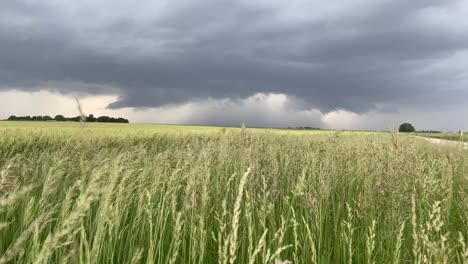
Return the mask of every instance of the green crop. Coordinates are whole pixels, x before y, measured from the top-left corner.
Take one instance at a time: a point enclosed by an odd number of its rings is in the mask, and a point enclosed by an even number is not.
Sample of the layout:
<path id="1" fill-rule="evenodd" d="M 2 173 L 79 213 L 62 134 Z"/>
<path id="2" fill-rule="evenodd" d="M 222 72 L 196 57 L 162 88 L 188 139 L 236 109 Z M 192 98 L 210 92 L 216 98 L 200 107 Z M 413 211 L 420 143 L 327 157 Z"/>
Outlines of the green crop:
<path id="1" fill-rule="evenodd" d="M 0 122 L 0 263 L 412 263 L 468 263 L 468 152 L 458 148 L 437 146 L 409 136 L 386 133 L 300 131 L 257 129 L 114 124 L 43 123 Z"/>

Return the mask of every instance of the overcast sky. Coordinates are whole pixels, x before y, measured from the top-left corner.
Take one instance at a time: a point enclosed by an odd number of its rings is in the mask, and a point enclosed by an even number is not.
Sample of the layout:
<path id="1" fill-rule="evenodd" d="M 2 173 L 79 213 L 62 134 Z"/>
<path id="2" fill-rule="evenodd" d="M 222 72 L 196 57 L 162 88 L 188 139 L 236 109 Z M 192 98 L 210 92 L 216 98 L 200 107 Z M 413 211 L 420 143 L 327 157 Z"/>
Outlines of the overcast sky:
<path id="1" fill-rule="evenodd" d="M 149 1 L 89 0 L 73 1 L 51 0 L 0 0 L 0 119 L 13 115 L 77 114 L 73 96 L 80 97 L 86 113 L 124 116 L 134 122 L 151 122 L 222 125 L 273 126 L 316 126 L 330 128 L 369 129 L 389 129 L 404 121 L 410 121 L 419 129 L 455 130 L 468 128 L 468 0 L 354 0 L 332 1 L 298 0 L 167 0 Z"/>

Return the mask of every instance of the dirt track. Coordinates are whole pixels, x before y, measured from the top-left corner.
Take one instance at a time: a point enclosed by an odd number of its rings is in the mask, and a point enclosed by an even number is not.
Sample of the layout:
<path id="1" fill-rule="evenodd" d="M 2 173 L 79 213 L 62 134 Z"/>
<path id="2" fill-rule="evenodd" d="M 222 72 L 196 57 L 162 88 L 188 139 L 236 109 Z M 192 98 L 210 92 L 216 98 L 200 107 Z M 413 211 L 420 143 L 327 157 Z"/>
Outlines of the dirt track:
<path id="1" fill-rule="evenodd" d="M 462 142 L 447 140 L 441 139 L 431 138 L 416 136 L 418 138 L 423 139 L 430 142 L 434 144 L 437 144 L 450 145 L 463 147 L 464 149 L 468 149 L 468 143 L 466 142 Z"/>

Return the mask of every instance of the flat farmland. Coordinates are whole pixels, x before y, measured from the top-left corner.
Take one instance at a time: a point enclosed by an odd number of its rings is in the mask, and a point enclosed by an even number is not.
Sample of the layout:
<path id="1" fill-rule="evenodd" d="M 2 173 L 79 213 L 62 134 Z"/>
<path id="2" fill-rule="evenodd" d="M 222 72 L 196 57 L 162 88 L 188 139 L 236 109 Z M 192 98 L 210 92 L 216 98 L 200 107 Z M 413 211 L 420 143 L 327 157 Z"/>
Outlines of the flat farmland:
<path id="1" fill-rule="evenodd" d="M 63 122 L 0 122 L 0 263 L 360 263 L 466 263 L 468 256 L 468 152 L 459 148 L 433 145 L 423 140 L 401 134 L 362 132 L 312 131 L 136 124 L 84 124 Z"/>

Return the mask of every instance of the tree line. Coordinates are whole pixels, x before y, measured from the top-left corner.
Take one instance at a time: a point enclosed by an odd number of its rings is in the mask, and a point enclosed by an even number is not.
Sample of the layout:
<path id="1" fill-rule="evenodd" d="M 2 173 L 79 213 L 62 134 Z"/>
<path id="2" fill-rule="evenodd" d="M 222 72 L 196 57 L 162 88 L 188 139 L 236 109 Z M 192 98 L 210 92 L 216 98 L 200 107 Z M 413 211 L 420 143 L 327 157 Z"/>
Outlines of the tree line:
<path id="1" fill-rule="evenodd" d="M 16 116 L 12 115 L 6 120 L 11 121 L 58 121 L 63 122 L 67 121 L 78 122 L 80 121 L 89 122 L 112 123 L 129 123 L 129 120 L 121 117 L 116 118 L 107 116 L 101 116 L 96 118 L 92 113 L 88 117 L 84 116 L 68 117 L 61 115 L 57 115 L 53 118 L 47 115 L 45 116 Z"/>
<path id="2" fill-rule="evenodd" d="M 410 123 L 402 123 L 399 128 L 399 132 L 406 132 L 413 133 L 411 132 L 424 133 L 441 133 L 441 131 L 433 130 L 424 130 L 416 131 L 415 127 Z"/>

